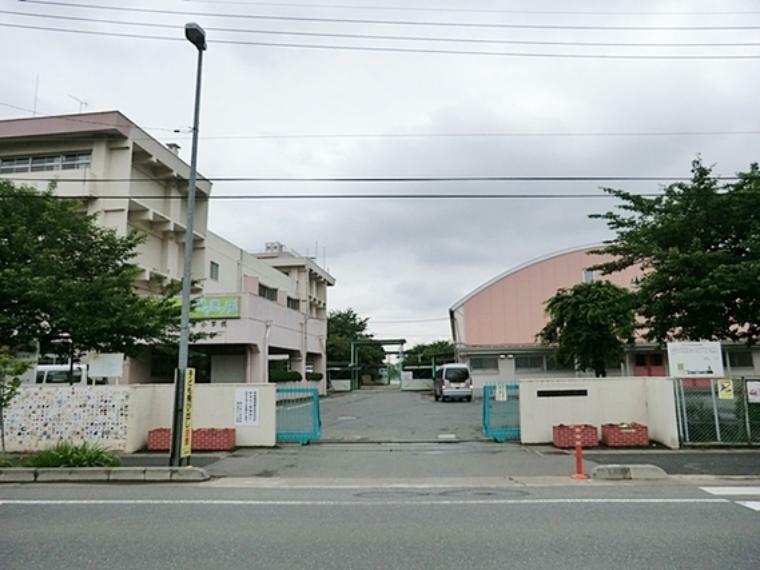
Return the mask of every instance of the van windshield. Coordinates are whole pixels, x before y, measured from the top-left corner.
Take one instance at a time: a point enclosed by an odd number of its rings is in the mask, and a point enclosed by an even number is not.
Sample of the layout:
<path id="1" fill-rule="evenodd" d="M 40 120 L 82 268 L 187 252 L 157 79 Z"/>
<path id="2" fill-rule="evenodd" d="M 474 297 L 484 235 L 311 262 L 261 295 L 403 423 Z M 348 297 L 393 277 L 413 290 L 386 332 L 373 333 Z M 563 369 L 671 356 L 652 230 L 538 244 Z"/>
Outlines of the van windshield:
<path id="1" fill-rule="evenodd" d="M 452 382 L 461 382 L 466 381 L 469 377 L 469 372 L 467 368 L 450 368 L 446 370 L 445 377 L 448 380 Z"/>

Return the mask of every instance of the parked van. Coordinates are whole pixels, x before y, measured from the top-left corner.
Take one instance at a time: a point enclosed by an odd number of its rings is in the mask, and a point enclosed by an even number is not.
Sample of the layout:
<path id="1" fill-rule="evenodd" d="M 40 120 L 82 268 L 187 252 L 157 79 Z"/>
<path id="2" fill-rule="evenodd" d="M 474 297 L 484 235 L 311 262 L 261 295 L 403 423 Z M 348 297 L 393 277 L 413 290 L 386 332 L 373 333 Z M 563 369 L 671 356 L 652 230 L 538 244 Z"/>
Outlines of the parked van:
<path id="1" fill-rule="evenodd" d="M 463 399 L 467 401 L 472 401 L 473 391 L 473 383 L 469 368 L 466 364 L 456 363 L 441 365 L 436 371 L 434 382 L 434 396 L 436 401 L 444 401 L 447 399 Z"/>
<path id="2" fill-rule="evenodd" d="M 36 371 L 36 384 L 57 384 L 59 385 L 69 384 L 69 374 L 70 366 L 67 364 L 56 364 L 54 365 L 38 365 Z M 74 364 L 73 369 L 72 384 L 83 385 L 88 383 L 87 365 L 82 364 Z"/>

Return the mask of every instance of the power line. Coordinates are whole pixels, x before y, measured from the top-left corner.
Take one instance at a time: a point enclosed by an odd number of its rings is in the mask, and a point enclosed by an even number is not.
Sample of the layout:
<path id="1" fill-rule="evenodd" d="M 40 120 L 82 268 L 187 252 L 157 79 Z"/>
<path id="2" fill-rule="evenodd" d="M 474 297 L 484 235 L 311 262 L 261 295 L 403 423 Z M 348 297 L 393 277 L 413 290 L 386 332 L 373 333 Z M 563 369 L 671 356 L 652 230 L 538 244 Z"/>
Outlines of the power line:
<path id="1" fill-rule="evenodd" d="M 453 182 L 606 182 L 637 181 L 672 182 L 685 180 L 690 177 L 664 176 L 626 176 L 614 175 L 612 176 L 442 176 L 412 177 L 262 177 L 244 176 L 234 177 L 230 176 L 210 177 L 203 177 L 207 181 L 217 183 L 239 183 L 243 182 L 264 183 L 430 183 Z M 130 182 L 149 182 L 154 183 L 161 180 L 157 178 L 64 178 L 61 182 L 121 183 Z M 33 181 L 37 182 L 60 181 L 55 176 L 39 177 L 19 177 L 0 175 L 6 179 L 16 181 Z M 714 176 L 714 180 L 731 181 L 739 180 L 738 176 Z"/>
<path id="2" fill-rule="evenodd" d="M 40 116 L 34 118 L 54 118 L 72 122 L 117 128 L 121 125 L 91 120 L 80 117 L 82 116 L 62 115 L 58 115 L 40 114 Z M 17 110 L 33 113 L 33 110 L 4 102 L 0 102 L 0 105 Z M 141 128 L 152 130 L 157 130 L 173 132 L 177 132 L 179 130 L 167 127 L 143 127 Z M 0 23 L 0 27 L 6 24 Z"/>
<path id="3" fill-rule="evenodd" d="M 665 55 L 593 54 L 564 53 L 470 51 L 443 49 L 400 48 L 392 47 L 286 43 L 278 43 L 236 40 L 207 40 L 213 44 L 283 48 L 390 53 L 408 53 L 431 54 L 512 57 L 575 59 L 623 60 L 759 60 L 760 55 L 733 54 L 685 55 Z M 125 33 L 109 32 L 16 24 L 0 23 L 0 26 L 14 28 L 53 32 L 74 33 L 78 34 L 135 39 L 173 41 L 185 41 L 184 38 Z"/>
<path id="4" fill-rule="evenodd" d="M 465 8 L 444 8 L 400 6 L 375 6 L 344 4 L 320 4 L 285 2 L 269 2 L 237 0 L 184 0 L 198 3 L 211 4 L 250 5 L 272 7 L 297 7 L 327 9 L 377 10 L 420 12 L 476 13 L 492 13 L 538 15 L 600 15 L 623 16 L 641 15 L 654 16 L 662 15 L 667 16 L 743 15 L 760 14 L 760 11 L 753 10 L 739 11 L 660 11 L 599 11 L 535 10 Z"/>
<path id="5" fill-rule="evenodd" d="M 200 12 L 114 6 L 104 6 L 95 4 L 62 2 L 49 0 L 25 0 L 27 4 L 36 4 L 69 8 L 84 8 L 135 13 L 211 17 L 276 21 L 287 21 L 352 24 L 402 25 L 423 26 L 473 28 L 518 29 L 568 30 L 655 31 L 728 31 L 760 29 L 758 25 L 718 26 L 616 26 L 592 25 L 538 24 L 487 23 L 420 21 L 396 20 L 359 19 L 251 14 Z"/>
<path id="6" fill-rule="evenodd" d="M 387 35 L 291 31 L 220 27 L 206 26 L 207 31 L 283 36 L 380 40 L 388 40 L 422 42 L 446 42 L 480 44 L 529 45 L 591 47 L 634 47 L 657 48 L 748 47 L 760 47 L 760 42 L 689 42 L 685 43 L 661 42 L 653 43 L 629 42 L 548 41 L 538 40 L 514 40 L 428 36 Z M 5 14 L 28 17 L 108 24 L 174 30 L 182 30 L 182 26 L 149 22 L 137 22 L 88 17 L 52 15 L 4 10 L 0 10 L 0 14 Z"/>

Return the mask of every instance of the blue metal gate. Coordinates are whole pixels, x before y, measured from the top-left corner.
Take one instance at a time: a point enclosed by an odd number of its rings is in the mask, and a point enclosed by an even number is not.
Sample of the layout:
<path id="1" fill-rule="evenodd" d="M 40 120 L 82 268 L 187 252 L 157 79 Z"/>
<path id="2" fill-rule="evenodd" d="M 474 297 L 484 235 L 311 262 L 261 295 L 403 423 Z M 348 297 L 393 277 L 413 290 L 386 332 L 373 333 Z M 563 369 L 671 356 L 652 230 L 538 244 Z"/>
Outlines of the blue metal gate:
<path id="1" fill-rule="evenodd" d="M 484 386 L 483 397 L 482 429 L 485 436 L 499 442 L 520 439 L 519 390 L 518 384 L 502 385 L 498 390 L 496 385 L 490 385 Z"/>
<path id="2" fill-rule="evenodd" d="M 305 445 L 320 438 L 321 433 L 321 422 L 319 406 L 319 394 L 316 388 L 276 387 L 276 442 L 296 442 Z"/>

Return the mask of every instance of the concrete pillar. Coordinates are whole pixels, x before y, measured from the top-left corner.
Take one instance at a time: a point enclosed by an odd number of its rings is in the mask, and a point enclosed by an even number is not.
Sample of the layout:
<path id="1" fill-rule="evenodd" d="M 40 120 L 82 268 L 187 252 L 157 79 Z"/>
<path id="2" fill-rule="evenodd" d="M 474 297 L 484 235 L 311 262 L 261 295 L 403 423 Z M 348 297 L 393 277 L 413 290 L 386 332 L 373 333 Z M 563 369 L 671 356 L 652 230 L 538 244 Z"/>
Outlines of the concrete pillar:
<path id="1" fill-rule="evenodd" d="M 266 383 L 268 380 L 268 371 L 267 367 L 268 361 L 266 355 L 258 345 L 247 345 L 246 350 L 246 383 Z"/>

